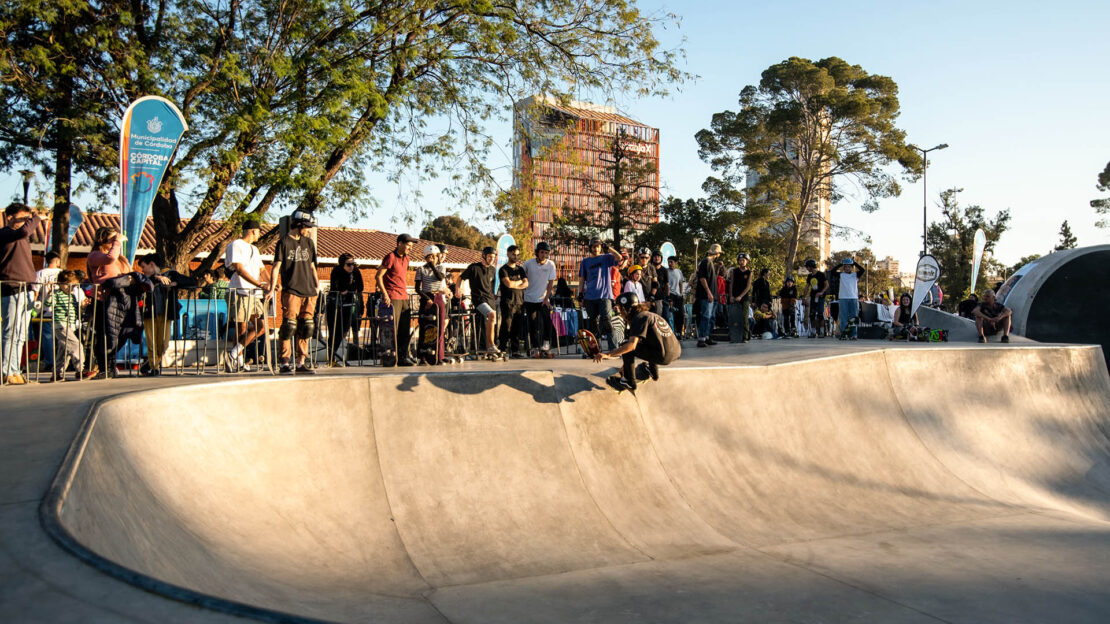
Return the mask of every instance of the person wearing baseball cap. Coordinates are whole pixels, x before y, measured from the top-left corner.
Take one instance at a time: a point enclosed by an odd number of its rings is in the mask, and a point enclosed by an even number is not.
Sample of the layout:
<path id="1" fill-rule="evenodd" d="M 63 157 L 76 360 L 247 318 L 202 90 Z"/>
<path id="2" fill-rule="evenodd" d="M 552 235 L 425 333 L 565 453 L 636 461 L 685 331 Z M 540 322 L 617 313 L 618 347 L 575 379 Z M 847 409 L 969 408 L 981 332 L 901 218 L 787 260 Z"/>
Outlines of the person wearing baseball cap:
<path id="1" fill-rule="evenodd" d="M 680 342 L 665 319 L 650 311 L 651 305 L 640 301 L 635 292 L 624 292 L 616 298 L 616 310 L 628 328 L 625 341 L 618 348 L 606 353 L 598 353 L 592 358 L 597 362 L 621 356 L 622 362 L 621 373 L 607 377 L 607 384 L 619 391 L 626 390 L 634 391 L 640 382 L 659 379 L 658 365 L 668 365 L 680 357 L 682 350 Z M 637 358 L 645 361 L 637 366 L 635 362 Z"/>
<path id="2" fill-rule="evenodd" d="M 496 295 L 494 291 L 494 285 L 497 274 L 497 270 L 494 265 L 496 260 L 496 249 L 491 246 L 487 246 L 482 249 L 481 261 L 470 264 L 459 277 L 460 282 L 465 279 L 469 285 L 474 309 L 482 315 L 483 319 L 484 343 L 486 355 L 495 357 L 502 355 L 495 344 L 495 331 L 497 318 Z"/>
<path id="3" fill-rule="evenodd" d="M 270 292 L 270 284 L 263 276 L 264 265 L 259 250 L 255 244 L 261 236 L 261 225 L 257 220 L 249 219 L 243 223 L 241 236 L 228 245 L 225 252 L 224 264 L 231 272 L 228 288 L 228 306 L 231 321 L 235 323 L 235 340 L 229 351 L 223 355 L 225 371 L 230 372 L 249 372 L 250 368 L 245 361 L 244 352 L 265 330 L 263 297 Z"/>
<path id="4" fill-rule="evenodd" d="M 394 340 L 392 345 L 383 345 L 386 349 L 382 359 L 383 365 L 394 366 L 412 366 L 416 362 L 407 356 L 411 337 L 411 312 L 406 278 L 409 266 L 409 253 L 416 239 L 404 232 L 397 237 L 395 248 L 383 258 L 376 276 L 376 288 L 383 302 L 388 302 L 392 308 L 394 329 L 393 334 Z"/>
<path id="5" fill-rule="evenodd" d="M 308 344 L 315 331 L 315 317 L 316 303 L 319 292 L 316 246 L 311 237 L 311 230 L 316 227 L 316 220 L 311 212 L 297 210 L 291 215 L 289 232 L 278 241 L 271 270 L 270 291 L 281 291 L 282 322 L 278 334 L 280 349 L 280 372 L 286 373 L 315 374 L 308 357 Z"/>
<path id="6" fill-rule="evenodd" d="M 715 317 L 716 293 L 718 272 L 716 260 L 721 254 L 721 245 L 714 243 L 708 249 L 705 257 L 698 265 L 695 277 L 695 305 L 698 305 L 697 338 L 697 347 L 704 347 L 717 344 L 711 337 L 711 333 Z"/>

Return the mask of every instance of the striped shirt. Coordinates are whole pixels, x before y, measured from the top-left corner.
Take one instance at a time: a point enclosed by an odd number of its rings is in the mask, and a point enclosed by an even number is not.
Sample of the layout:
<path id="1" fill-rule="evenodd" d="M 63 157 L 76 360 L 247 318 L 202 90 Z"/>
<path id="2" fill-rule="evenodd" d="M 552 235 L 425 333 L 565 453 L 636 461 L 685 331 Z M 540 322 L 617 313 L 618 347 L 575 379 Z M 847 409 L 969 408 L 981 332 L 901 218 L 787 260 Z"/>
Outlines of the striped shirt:
<path id="1" fill-rule="evenodd" d="M 446 289 L 446 280 L 436 276 L 435 271 L 430 265 L 426 264 L 417 269 L 417 280 L 420 281 L 420 292 L 426 294 L 440 293 Z M 445 266 L 441 265 L 437 268 L 442 275 L 446 276 Z"/>
<path id="2" fill-rule="evenodd" d="M 52 294 L 52 303 L 54 323 L 59 325 L 72 327 L 77 325 L 79 317 L 79 309 L 77 300 L 73 294 L 58 288 Z"/>

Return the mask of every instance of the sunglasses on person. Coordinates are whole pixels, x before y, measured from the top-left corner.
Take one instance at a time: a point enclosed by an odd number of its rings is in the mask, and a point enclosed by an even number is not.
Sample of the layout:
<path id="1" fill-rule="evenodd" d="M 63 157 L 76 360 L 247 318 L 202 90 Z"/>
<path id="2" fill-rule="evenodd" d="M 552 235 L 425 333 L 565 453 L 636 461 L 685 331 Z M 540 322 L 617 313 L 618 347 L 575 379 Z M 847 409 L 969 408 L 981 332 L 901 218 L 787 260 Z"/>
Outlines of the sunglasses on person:
<path id="1" fill-rule="evenodd" d="M 352 267 L 356 266 L 355 263 L 351 262 L 344 263 L 346 267 Z"/>

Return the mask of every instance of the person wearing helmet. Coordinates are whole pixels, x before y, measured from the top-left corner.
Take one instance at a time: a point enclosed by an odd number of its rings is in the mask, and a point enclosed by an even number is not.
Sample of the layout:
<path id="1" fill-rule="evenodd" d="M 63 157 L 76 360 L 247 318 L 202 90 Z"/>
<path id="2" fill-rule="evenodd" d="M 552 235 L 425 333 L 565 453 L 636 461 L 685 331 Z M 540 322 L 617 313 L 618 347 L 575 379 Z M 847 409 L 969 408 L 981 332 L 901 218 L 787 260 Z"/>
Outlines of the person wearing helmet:
<path id="1" fill-rule="evenodd" d="M 432 362 L 444 363 L 446 359 L 444 348 L 444 334 L 447 318 L 447 298 L 450 292 L 447 285 L 446 270 L 442 263 L 443 252 L 438 245 L 430 244 L 424 248 L 424 264 L 416 270 L 415 281 L 420 300 L 420 318 L 435 317 L 437 322 L 426 324 L 422 320 L 419 326 L 418 344 L 424 345 L 424 336 L 428 327 L 438 327 L 435 358 Z"/>
<path id="2" fill-rule="evenodd" d="M 644 271 L 643 267 L 637 264 L 635 264 L 628 268 L 628 279 L 625 283 L 622 292 L 630 292 L 636 295 L 639 301 L 645 302 L 644 291 L 644 286 L 642 282 Z"/>
<path id="3" fill-rule="evenodd" d="M 578 274 L 579 278 L 579 289 L 578 298 L 583 301 L 584 312 L 587 318 L 588 328 L 599 340 L 603 335 L 608 336 L 609 349 L 614 349 L 623 342 L 623 334 L 613 323 L 611 317 L 614 294 L 612 274 L 614 268 L 623 268 L 626 262 L 618 250 L 610 248 L 599 239 L 594 238 L 589 242 L 589 255 L 580 262 Z"/>
<path id="4" fill-rule="evenodd" d="M 617 348 L 607 353 L 598 353 L 594 358 L 595 362 L 617 357 L 622 357 L 621 373 L 607 377 L 607 384 L 618 390 L 636 390 L 639 381 L 658 380 L 659 376 L 658 366 L 670 364 L 681 356 L 681 344 L 665 319 L 650 311 L 650 304 L 641 301 L 634 292 L 624 292 L 616 299 L 616 308 L 628 328 L 625 341 Z M 644 361 L 638 365 L 634 364 L 637 358 Z"/>
<path id="5" fill-rule="evenodd" d="M 557 278 L 555 263 L 550 259 L 551 247 L 547 242 L 541 241 L 535 246 L 534 257 L 524 262 L 523 267 L 527 278 L 528 286 L 524 292 L 524 303 L 525 323 L 531 343 L 530 356 L 535 357 L 550 357 L 550 338 L 555 332 L 551 316 L 551 302 Z"/>
<path id="6" fill-rule="evenodd" d="M 807 301 L 809 311 L 808 315 L 810 327 L 809 332 L 809 338 L 821 337 L 825 336 L 824 317 L 824 300 L 828 287 L 828 281 L 824 273 L 817 268 L 817 262 L 813 259 L 806 259 L 805 266 L 808 273 L 806 279 Z"/>
<path id="7" fill-rule="evenodd" d="M 289 232 L 278 241 L 271 270 L 270 291 L 281 291 L 282 323 L 279 329 L 280 353 L 280 372 L 287 373 L 315 374 L 307 357 L 309 339 L 314 334 L 316 301 L 319 291 L 316 246 L 312 238 L 312 230 L 317 226 L 313 213 L 298 209 L 291 215 Z M 293 362 L 293 337 L 296 341 L 295 369 Z M 282 284 L 278 285 L 279 276 Z"/>
<path id="8" fill-rule="evenodd" d="M 642 286 L 641 302 L 645 302 L 651 304 L 651 310 L 657 314 L 661 314 L 661 308 L 657 309 L 655 304 L 656 298 L 656 294 L 659 290 L 659 281 L 658 268 L 652 264 L 652 251 L 646 247 L 641 247 L 638 252 L 635 264 L 641 267 L 642 275 L 639 280 Z"/>
<path id="9" fill-rule="evenodd" d="M 460 283 L 457 289 L 461 298 L 464 289 L 463 282 L 469 289 L 474 308 L 483 318 L 482 331 L 483 341 L 486 356 L 497 357 L 502 355 L 495 344 L 495 333 L 497 316 L 496 297 L 494 290 L 494 284 L 497 277 L 497 270 L 495 266 L 497 252 L 493 246 L 485 246 L 481 252 L 481 261 L 470 264 L 459 277 Z"/>

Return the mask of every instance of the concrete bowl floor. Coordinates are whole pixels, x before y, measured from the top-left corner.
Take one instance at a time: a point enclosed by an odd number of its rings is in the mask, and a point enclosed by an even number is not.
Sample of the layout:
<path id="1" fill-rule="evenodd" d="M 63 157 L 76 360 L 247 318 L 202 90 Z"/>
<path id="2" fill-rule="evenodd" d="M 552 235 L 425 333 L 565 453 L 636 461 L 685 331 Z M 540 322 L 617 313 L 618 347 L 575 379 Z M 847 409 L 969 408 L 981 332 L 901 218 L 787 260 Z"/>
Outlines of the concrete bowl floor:
<path id="1" fill-rule="evenodd" d="M 635 393 L 615 394 L 602 381 L 613 369 L 574 357 L 412 369 L 349 368 L 303 377 L 189 375 L 6 388 L 0 394 L 0 621 L 197 621 L 474 622 L 1110 622 L 1110 387 L 1110 379 L 1098 347 L 1055 345 L 903 345 L 796 340 L 695 349 Z"/>

